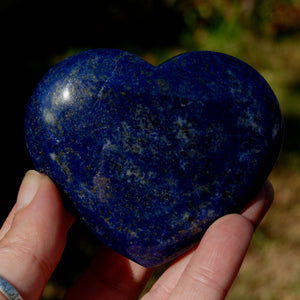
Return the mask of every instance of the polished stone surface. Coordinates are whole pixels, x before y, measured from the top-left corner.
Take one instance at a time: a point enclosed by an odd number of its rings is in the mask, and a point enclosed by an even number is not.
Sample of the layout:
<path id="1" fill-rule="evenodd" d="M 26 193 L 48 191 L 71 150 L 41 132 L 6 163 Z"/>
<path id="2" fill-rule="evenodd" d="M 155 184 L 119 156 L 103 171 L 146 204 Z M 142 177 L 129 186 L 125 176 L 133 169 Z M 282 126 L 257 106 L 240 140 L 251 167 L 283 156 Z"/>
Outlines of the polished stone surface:
<path id="1" fill-rule="evenodd" d="M 110 49 L 100 49 L 79 53 L 57 64 L 45 75 L 35 90 L 28 106 L 25 124 L 27 146 L 36 168 L 50 176 L 67 194 L 91 230 L 104 242 L 122 254 L 144 266 L 151 267 L 170 261 L 195 245 L 212 222 L 224 214 L 240 211 L 258 191 L 269 174 L 278 155 L 282 139 L 283 123 L 279 105 L 273 92 L 261 75 L 247 64 L 228 55 L 212 52 L 194 52 L 182 54 L 156 67 L 127 52 Z"/>

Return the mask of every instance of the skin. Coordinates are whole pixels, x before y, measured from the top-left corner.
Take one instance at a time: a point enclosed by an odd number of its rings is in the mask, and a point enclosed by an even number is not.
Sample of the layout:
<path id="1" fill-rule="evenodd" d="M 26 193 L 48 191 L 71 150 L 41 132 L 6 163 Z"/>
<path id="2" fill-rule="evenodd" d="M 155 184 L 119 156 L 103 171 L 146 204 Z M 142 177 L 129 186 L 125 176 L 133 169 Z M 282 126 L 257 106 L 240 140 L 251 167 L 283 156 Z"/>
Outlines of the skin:
<path id="1" fill-rule="evenodd" d="M 20 188 L 16 203 L 0 230 L 0 275 L 9 281 L 19 292 L 25 300 L 39 299 L 49 279 L 60 259 L 66 243 L 67 232 L 75 219 L 63 207 L 60 195 L 52 181 L 46 176 L 34 171 L 28 171 L 25 176 Z M 270 183 L 266 182 L 256 197 L 242 213 L 227 215 L 219 219 L 211 225 L 197 247 L 175 261 L 165 272 L 146 295 L 141 299 L 146 300 L 204 299 L 211 300 L 224 299 L 239 270 L 252 238 L 255 229 L 261 221 L 269 208 L 273 200 L 273 189 Z M 129 260 L 104 245 L 99 251 L 92 263 L 71 289 L 65 294 L 65 299 L 94 299 L 116 300 L 137 299 L 151 275 L 152 271 L 141 266 Z M 0 291 L 0 300 L 5 298 Z"/>

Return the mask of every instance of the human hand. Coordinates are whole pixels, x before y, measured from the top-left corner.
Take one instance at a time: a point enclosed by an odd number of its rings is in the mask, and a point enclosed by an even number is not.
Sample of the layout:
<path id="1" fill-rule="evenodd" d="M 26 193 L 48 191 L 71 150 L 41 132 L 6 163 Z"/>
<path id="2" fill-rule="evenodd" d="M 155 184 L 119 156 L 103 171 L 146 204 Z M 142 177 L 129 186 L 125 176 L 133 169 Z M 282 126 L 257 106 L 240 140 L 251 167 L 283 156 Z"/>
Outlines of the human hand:
<path id="1" fill-rule="evenodd" d="M 46 176 L 33 171 L 29 171 L 22 182 L 16 203 L 0 230 L 0 275 L 13 285 L 23 298 L 31 300 L 39 299 L 46 284 L 60 259 L 65 246 L 67 233 L 74 219 L 63 207 L 59 193 L 51 180 Z M 259 224 L 272 202 L 273 198 L 273 190 L 271 184 L 267 182 L 253 201 L 244 211 L 241 215 L 235 214 L 224 216 L 211 225 L 197 247 L 175 261 L 165 272 L 146 295 L 141 299 L 145 300 L 182 299 L 224 299 L 239 269 L 249 245 L 255 228 Z M 137 299 L 151 275 L 151 271 L 129 260 L 107 247 L 103 246 L 92 263 L 74 286 L 66 294 L 65 299 L 97 299 L 113 300 L 124 299 Z M 1 292 L 0 300 L 7 299 Z"/>

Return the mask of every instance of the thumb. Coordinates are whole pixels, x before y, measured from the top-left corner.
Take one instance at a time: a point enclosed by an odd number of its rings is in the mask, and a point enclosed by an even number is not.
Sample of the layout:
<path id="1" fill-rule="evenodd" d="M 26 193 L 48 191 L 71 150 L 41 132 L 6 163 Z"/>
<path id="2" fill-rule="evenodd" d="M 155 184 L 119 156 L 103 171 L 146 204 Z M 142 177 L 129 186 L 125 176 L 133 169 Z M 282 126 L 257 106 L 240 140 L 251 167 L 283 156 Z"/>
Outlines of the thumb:
<path id="1" fill-rule="evenodd" d="M 17 202 L 2 227 L 0 233 L 0 276 L 4 278 L 12 284 L 19 292 L 24 299 L 38 299 L 42 293 L 46 283 L 54 270 L 62 254 L 66 240 L 67 232 L 73 221 L 73 218 L 63 207 L 59 193 L 52 181 L 46 176 L 34 171 L 28 171 L 24 178 L 19 191 Z M 0 300 L 7 298 L 1 298 L 2 294 L 0 293 Z"/>

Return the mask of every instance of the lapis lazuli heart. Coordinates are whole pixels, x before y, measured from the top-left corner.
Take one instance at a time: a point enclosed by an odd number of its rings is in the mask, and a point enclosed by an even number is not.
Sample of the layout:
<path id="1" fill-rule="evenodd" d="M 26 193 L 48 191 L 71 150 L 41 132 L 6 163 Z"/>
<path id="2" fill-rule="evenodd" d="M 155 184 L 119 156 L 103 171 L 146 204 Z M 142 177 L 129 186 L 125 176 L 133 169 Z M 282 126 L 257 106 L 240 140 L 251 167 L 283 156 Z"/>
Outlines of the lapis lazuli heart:
<path id="1" fill-rule="evenodd" d="M 111 49 L 100 49 L 80 53 L 64 60 L 53 67 L 43 78 L 35 90 L 28 106 L 25 124 L 27 146 L 36 168 L 50 176 L 67 194 L 91 230 L 104 242 L 120 253 L 146 267 L 153 267 L 169 261 L 180 255 L 195 245 L 212 222 L 225 214 L 240 211 L 258 191 L 268 176 L 278 156 L 283 134 L 283 121 L 278 102 L 270 87 L 259 73 L 242 61 L 224 54 L 213 52 L 193 52 L 180 55 L 156 67 L 127 52 Z"/>

